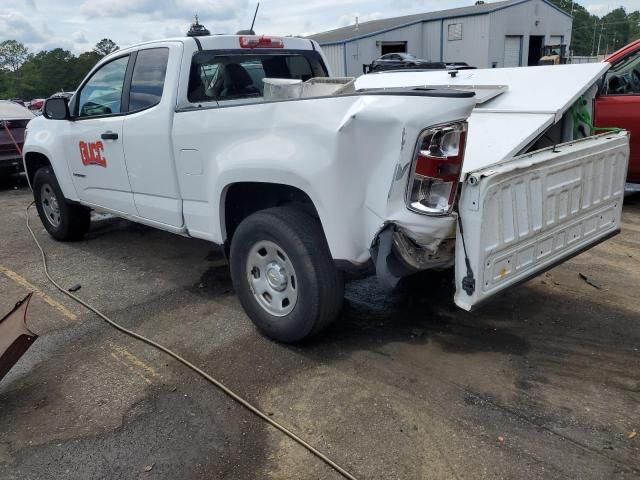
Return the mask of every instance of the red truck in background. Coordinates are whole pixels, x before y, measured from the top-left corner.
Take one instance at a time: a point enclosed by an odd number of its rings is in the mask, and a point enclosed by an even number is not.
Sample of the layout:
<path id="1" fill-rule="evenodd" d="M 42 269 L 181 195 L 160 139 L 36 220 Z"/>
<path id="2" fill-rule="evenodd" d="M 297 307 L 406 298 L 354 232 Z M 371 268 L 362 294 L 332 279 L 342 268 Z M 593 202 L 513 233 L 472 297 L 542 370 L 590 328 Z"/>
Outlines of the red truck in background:
<path id="1" fill-rule="evenodd" d="M 630 153 L 627 179 L 629 183 L 640 183 L 640 39 L 629 44 L 607 57 L 605 61 L 611 63 L 611 67 L 607 73 L 599 95 L 595 102 L 595 125 L 599 127 L 619 127 L 631 131 L 630 144 Z"/>

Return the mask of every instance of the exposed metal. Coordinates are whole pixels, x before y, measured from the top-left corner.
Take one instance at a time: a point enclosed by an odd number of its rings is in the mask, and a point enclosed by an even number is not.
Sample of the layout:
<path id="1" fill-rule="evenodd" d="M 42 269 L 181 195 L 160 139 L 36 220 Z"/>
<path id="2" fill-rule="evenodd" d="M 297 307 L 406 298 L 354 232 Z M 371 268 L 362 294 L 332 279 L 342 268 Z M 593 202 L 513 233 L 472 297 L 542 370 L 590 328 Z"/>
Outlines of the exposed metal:
<path id="1" fill-rule="evenodd" d="M 26 314 L 29 303 L 33 293 L 29 293 L 25 298 L 18 302 L 12 310 L 0 320 L 0 381 L 29 348 L 39 336 L 29 330 L 26 324 Z"/>

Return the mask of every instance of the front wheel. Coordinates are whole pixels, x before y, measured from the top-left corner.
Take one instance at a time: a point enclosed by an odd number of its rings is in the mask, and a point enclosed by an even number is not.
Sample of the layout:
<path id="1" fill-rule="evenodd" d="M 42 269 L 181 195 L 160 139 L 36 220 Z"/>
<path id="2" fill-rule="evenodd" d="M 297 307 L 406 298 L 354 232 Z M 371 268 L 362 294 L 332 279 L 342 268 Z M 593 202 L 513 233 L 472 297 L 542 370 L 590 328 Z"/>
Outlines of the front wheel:
<path id="1" fill-rule="evenodd" d="M 319 221 L 300 210 L 290 207 L 277 207 L 258 212 L 247 217 L 238 227 L 232 239 L 230 257 L 232 280 L 242 306 L 260 331 L 274 340 L 289 343 L 300 341 L 319 332 L 336 318 L 342 306 L 344 290 L 343 278 L 334 265 Z"/>
<path id="2" fill-rule="evenodd" d="M 60 241 L 79 240 L 88 232 L 90 224 L 90 211 L 86 207 L 70 203 L 66 200 L 51 167 L 42 167 L 35 173 L 32 185 L 36 207 L 40 218 L 45 228 L 52 237 Z"/>

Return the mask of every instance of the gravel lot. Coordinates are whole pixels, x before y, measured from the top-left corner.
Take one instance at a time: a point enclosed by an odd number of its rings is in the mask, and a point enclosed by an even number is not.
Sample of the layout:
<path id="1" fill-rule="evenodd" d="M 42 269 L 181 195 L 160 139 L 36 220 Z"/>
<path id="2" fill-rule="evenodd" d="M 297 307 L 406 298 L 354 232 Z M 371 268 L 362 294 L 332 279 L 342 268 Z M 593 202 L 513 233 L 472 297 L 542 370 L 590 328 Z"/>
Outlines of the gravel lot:
<path id="1" fill-rule="evenodd" d="M 342 317 L 325 335 L 303 346 L 280 346 L 258 335 L 234 296 L 224 258 L 216 247 L 205 242 L 176 236 L 117 219 L 96 220 L 86 241 L 63 244 L 49 238 L 32 210 L 37 234 L 49 256 L 52 275 L 67 286 L 82 284 L 78 294 L 119 322 L 174 349 L 241 394 L 363 479 L 564 478 L 597 479 L 640 478 L 640 196 L 627 198 L 622 234 L 500 297 L 475 313 L 466 313 L 452 306 L 448 286 L 408 284 L 392 295 L 382 295 L 372 279 L 351 283 Z M 175 361 L 121 334 L 55 291 L 45 280 L 38 255 L 23 222 L 31 194 L 23 183 L 18 189 L 0 187 L 0 307 L 4 313 L 27 292 L 28 283 L 39 290 L 29 310 L 29 324 L 41 337 L 0 385 L 0 479 L 339 479 L 335 472 Z M 599 289 L 579 278 L 581 273 L 591 278 Z"/>

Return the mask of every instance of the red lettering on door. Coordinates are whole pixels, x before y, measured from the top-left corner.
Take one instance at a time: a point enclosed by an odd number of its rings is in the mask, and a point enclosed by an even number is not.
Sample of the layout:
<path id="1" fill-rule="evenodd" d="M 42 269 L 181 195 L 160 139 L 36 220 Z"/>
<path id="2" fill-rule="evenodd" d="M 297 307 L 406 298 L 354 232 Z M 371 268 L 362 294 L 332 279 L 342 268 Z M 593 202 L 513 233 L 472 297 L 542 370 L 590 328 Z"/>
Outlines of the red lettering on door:
<path id="1" fill-rule="evenodd" d="M 104 146 L 101 141 L 93 142 L 89 142 L 89 143 L 80 140 L 79 145 L 80 155 L 83 165 L 96 165 L 101 166 L 106 168 L 107 163 L 106 160 L 102 154 L 104 150 Z"/>

